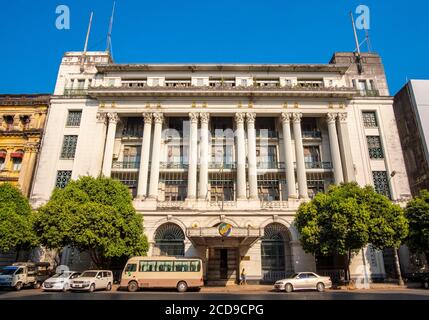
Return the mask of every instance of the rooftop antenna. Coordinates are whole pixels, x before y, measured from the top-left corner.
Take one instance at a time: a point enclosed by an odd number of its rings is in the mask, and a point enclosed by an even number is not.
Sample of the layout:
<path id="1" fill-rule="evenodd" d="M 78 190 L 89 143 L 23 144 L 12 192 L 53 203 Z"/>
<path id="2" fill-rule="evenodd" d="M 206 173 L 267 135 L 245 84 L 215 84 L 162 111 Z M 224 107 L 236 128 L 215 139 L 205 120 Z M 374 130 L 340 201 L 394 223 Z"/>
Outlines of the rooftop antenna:
<path id="1" fill-rule="evenodd" d="M 110 20 L 108 32 L 107 39 L 106 47 L 106 51 L 111 54 L 112 48 L 112 43 L 111 38 L 113 23 L 115 8 L 115 4 L 116 2 L 114 0 L 113 5 L 112 12 Z"/>
<path id="2" fill-rule="evenodd" d="M 88 28 L 87 32 L 86 37 L 83 54 L 82 53 L 82 58 L 81 62 L 80 71 L 83 72 L 84 70 L 84 64 L 87 51 L 88 44 L 91 28 L 93 16 L 93 12 L 91 12 Z"/>
<path id="3" fill-rule="evenodd" d="M 356 29 L 355 21 L 352 12 L 350 12 L 351 19 L 352 21 L 352 25 L 354 33 L 355 40 L 356 44 L 356 56 L 357 66 L 359 74 L 360 74 L 363 72 L 363 68 L 361 59 L 361 55 L 360 46 Z"/>

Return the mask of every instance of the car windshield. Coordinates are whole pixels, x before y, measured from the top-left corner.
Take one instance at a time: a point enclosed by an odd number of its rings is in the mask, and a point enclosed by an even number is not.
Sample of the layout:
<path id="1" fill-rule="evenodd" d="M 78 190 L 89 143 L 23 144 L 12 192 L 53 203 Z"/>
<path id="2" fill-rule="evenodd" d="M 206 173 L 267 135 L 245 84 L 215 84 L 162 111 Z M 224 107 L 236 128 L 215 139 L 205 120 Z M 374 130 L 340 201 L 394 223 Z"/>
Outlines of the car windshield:
<path id="1" fill-rule="evenodd" d="M 70 276 L 71 274 L 71 272 L 64 272 L 62 273 L 58 273 L 52 276 L 52 278 L 66 278 Z"/>
<path id="2" fill-rule="evenodd" d="M 79 277 L 95 277 L 97 274 L 97 272 L 85 272 Z"/>
<path id="3" fill-rule="evenodd" d="M 1 270 L 1 275 L 11 275 L 15 273 L 15 271 L 19 268 L 5 268 Z"/>

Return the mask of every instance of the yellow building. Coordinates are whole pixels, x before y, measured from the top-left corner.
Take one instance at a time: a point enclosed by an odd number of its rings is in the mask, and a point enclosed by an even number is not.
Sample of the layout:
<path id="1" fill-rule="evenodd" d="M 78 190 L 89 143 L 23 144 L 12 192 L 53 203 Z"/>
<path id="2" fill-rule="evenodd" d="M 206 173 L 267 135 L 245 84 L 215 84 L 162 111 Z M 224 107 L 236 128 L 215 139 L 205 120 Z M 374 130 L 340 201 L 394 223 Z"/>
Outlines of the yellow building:
<path id="1" fill-rule="evenodd" d="M 0 183 L 9 182 L 19 187 L 22 191 L 24 195 L 28 196 L 31 190 L 32 181 L 38 155 L 49 104 L 50 95 L 46 94 L 30 94 L 8 95 L 3 95 L 0 95 Z"/>

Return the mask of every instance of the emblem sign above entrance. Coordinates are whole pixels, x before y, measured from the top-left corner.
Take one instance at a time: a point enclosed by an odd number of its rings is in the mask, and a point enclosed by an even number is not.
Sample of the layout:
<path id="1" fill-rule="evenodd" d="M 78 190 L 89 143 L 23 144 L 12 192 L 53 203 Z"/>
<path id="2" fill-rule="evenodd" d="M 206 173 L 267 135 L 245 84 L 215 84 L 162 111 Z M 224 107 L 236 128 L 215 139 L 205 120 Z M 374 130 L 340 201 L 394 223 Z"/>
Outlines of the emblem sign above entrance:
<path id="1" fill-rule="evenodd" d="M 219 223 L 218 229 L 219 233 L 222 237 L 226 237 L 230 236 L 232 231 L 233 227 L 231 224 L 227 223 L 221 223 L 220 225 Z"/>

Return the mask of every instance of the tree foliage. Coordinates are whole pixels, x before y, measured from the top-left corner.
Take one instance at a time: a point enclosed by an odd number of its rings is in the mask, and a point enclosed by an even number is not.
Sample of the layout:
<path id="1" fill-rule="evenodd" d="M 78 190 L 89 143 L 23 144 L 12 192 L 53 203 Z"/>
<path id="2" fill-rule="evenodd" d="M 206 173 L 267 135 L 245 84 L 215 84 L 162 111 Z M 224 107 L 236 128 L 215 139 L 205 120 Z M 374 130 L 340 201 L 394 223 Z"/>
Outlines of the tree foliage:
<path id="1" fill-rule="evenodd" d="M 411 250 L 418 253 L 427 253 L 429 250 L 429 192 L 426 190 L 422 190 L 419 195 L 409 202 L 405 210 L 405 214 L 409 221 L 409 235 L 407 239 L 407 243 Z"/>
<path id="2" fill-rule="evenodd" d="M 0 250 L 6 252 L 13 250 L 27 249 L 37 245 L 37 239 L 32 227 L 33 221 L 34 219 L 31 208 L 27 199 L 21 192 L 20 190 L 9 183 L 0 184 Z"/>
<path id="3" fill-rule="evenodd" d="M 71 181 L 64 189 L 55 189 L 49 202 L 38 210 L 38 214 L 35 226 L 42 244 L 51 249 L 61 249 L 66 246 L 75 247 L 82 251 L 89 251 L 93 262 L 98 266 L 108 265 L 110 260 L 118 258 L 136 255 L 145 255 L 148 247 L 147 240 L 143 232 L 143 226 L 142 217 L 136 213 L 132 203 L 132 198 L 127 187 L 118 181 L 108 178 L 101 177 L 97 178 L 87 177 L 82 177 L 75 181 Z"/>
<path id="4" fill-rule="evenodd" d="M 313 200 L 300 206 L 295 219 L 295 224 L 300 234 L 300 240 L 304 251 L 318 255 L 347 255 L 347 268 L 353 252 L 357 252 L 370 243 L 379 250 L 389 247 L 398 248 L 408 234 L 408 225 L 402 209 L 398 206 L 393 204 L 388 198 L 375 192 L 371 186 L 362 188 L 356 183 L 346 183 L 339 186 L 332 186 L 327 193 L 318 193 Z"/>

